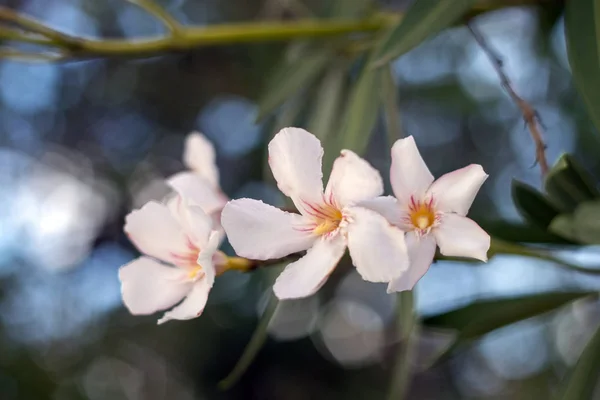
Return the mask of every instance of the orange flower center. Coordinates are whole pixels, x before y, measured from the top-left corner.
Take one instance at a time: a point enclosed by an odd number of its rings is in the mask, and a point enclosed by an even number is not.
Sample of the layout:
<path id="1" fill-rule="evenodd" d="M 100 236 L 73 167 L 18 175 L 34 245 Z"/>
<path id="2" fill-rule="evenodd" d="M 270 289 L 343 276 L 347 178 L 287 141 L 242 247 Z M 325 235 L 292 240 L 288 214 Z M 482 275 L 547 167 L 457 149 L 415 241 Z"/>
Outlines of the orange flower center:
<path id="1" fill-rule="evenodd" d="M 204 275 L 202 267 L 203 266 L 197 265 L 190 269 L 187 275 L 190 280 L 195 280 L 203 276 Z"/>
<path id="2" fill-rule="evenodd" d="M 436 214 L 435 210 L 433 206 L 433 197 L 428 201 L 416 201 L 411 195 L 411 201 L 409 205 L 409 216 L 410 222 L 414 227 L 414 228 L 422 233 L 426 233 L 436 222 Z"/>
<path id="3" fill-rule="evenodd" d="M 329 204 L 325 204 L 319 208 L 321 213 L 317 217 L 317 221 L 316 226 L 312 232 L 318 235 L 322 235 L 327 234 L 336 230 L 341 222 L 343 218 L 342 212 L 337 208 Z"/>
<path id="4" fill-rule="evenodd" d="M 314 219 L 314 223 L 309 226 L 306 228 L 316 235 L 326 235 L 337 230 L 343 219 L 342 211 L 336 206 L 334 201 L 331 198 L 330 201 L 325 201 L 320 204 L 312 204 L 305 202 L 305 209 Z"/>

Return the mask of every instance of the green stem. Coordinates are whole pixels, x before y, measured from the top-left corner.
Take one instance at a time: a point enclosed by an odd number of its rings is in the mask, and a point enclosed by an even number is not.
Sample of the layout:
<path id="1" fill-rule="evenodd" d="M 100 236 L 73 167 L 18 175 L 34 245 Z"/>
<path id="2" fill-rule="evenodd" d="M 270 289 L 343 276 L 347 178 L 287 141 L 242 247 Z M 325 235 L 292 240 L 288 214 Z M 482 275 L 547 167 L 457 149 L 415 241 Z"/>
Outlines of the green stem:
<path id="1" fill-rule="evenodd" d="M 406 395 L 412 375 L 411 361 L 414 350 L 414 340 L 416 336 L 417 323 L 414 306 L 414 296 L 413 291 L 404 291 L 397 294 L 397 304 L 398 316 L 396 329 L 399 335 L 399 344 L 394 367 L 391 377 L 391 381 L 387 398 L 389 400 L 402 400 Z"/>
<path id="2" fill-rule="evenodd" d="M 18 26 L 27 31 L 41 35 L 47 38 L 48 40 L 45 45 L 60 47 L 68 49 L 80 48 L 80 43 L 85 41 L 84 39 L 80 39 L 63 33 L 56 30 L 33 18 L 26 16 L 8 8 L 0 6 L 0 21 L 5 22 L 9 22 Z"/>
<path id="3" fill-rule="evenodd" d="M 552 262 L 563 268 L 581 273 L 597 275 L 600 274 L 600 268 L 586 268 L 564 261 L 553 255 L 549 251 L 542 249 L 538 249 L 521 245 L 522 244 L 507 242 L 493 237 L 489 253 L 490 258 L 497 254 L 505 254 L 516 255 L 535 258 Z"/>
<path id="4" fill-rule="evenodd" d="M 153 1 L 151 0 L 127 0 L 130 2 L 142 8 L 147 12 L 152 15 L 163 23 L 167 28 L 170 32 L 172 36 L 179 37 L 184 27 L 168 12 L 162 7 Z"/>
<path id="5" fill-rule="evenodd" d="M 143 7 L 165 23 L 175 35 L 148 37 L 135 40 L 123 39 L 91 39 L 67 35 L 47 26 L 41 22 L 5 7 L 0 7 L 0 22 L 8 22 L 17 25 L 30 32 L 45 36 L 49 41 L 43 45 L 61 48 L 67 52 L 70 58 L 110 57 L 144 57 L 172 51 L 177 51 L 205 46 L 224 45 L 273 41 L 286 41 L 303 38 L 329 37 L 362 32 L 375 32 L 395 25 L 401 20 L 402 14 L 388 12 L 375 14 L 370 17 L 360 20 L 334 19 L 303 19 L 291 21 L 259 21 L 251 23 L 238 23 L 204 27 L 188 27 L 181 25 L 164 10 L 147 0 L 129 0 Z M 504 2 L 489 2 L 477 5 L 468 13 L 467 18 L 508 6 L 541 4 L 544 0 L 517 0 Z"/>
<path id="6" fill-rule="evenodd" d="M 251 364 L 262 347 L 267 337 L 267 330 L 269 323 L 274 315 L 277 308 L 278 303 L 277 299 L 272 293 L 268 303 L 253 334 L 242 355 L 228 376 L 226 377 L 218 383 L 219 389 L 226 390 L 233 386 L 242 376 Z"/>
<path id="7" fill-rule="evenodd" d="M 398 95 L 398 86 L 393 74 L 392 65 L 388 64 L 382 73 L 382 97 L 386 124 L 388 136 L 389 146 L 391 146 L 399 139 L 403 137 L 400 118 Z"/>

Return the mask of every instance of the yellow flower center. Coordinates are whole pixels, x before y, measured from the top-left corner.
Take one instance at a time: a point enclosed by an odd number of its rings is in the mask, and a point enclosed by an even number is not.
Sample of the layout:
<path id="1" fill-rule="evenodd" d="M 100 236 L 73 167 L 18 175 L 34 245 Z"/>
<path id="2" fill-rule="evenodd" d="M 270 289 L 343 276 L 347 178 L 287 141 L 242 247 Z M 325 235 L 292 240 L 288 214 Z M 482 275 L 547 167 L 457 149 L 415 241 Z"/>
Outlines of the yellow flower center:
<path id="1" fill-rule="evenodd" d="M 187 275 L 190 280 L 195 280 L 199 278 L 203 275 L 203 271 L 202 266 L 198 265 L 196 265 L 190 269 Z"/>
<path id="2" fill-rule="evenodd" d="M 428 201 L 415 201 L 413 197 L 411 197 L 411 201 L 409 205 L 409 214 L 410 222 L 416 229 L 422 233 L 426 233 L 436 222 L 436 214 L 433 205 L 433 198 Z"/>
<path id="3" fill-rule="evenodd" d="M 311 214 L 315 217 L 316 221 L 316 225 L 313 230 L 313 233 L 317 235 L 324 235 L 334 231 L 338 228 L 340 224 L 343 219 L 343 215 L 341 211 L 336 207 L 332 205 L 328 204 L 324 204 L 317 207 L 311 207 Z"/>

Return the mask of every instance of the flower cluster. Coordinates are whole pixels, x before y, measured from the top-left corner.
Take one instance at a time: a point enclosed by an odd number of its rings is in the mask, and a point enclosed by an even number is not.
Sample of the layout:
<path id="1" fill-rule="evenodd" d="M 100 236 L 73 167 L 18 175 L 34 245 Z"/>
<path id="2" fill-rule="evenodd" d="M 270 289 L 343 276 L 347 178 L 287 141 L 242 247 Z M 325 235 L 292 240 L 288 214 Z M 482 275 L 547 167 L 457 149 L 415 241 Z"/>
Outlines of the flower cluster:
<path id="1" fill-rule="evenodd" d="M 388 283 L 388 293 L 412 289 L 433 262 L 437 246 L 443 255 L 475 258 L 486 262 L 490 236 L 466 215 L 479 189 L 487 177 L 481 166 L 474 164 L 442 176 L 436 182 L 425 164 L 412 137 L 399 140 L 393 145 L 390 178 L 394 196 L 383 196 L 383 181 L 378 171 L 352 151 L 343 150 L 334 163 L 328 182 L 324 188 L 322 169 L 323 148 L 317 138 L 302 128 L 284 128 L 269 143 L 269 164 L 280 191 L 292 200 L 298 212 L 287 212 L 254 199 L 242 198 L 229 201 L 219 187 L 219 176 L 213 146 L 199 133 L 190 134 L 186 142 L 183 160 L 189 169 L 166 180 L 177 194 L 164 203 L 150 202 L 126 217 L 125 232 L 144 255 L 121 268 L 120 275 L 124 303 L 132 314 L 149 314 L 175 306 L 160 319 L 159 323 L 174 319 L 189 319 L 201 315 L 216 275 L 234 267 L 235 262 L 217 249 L 226 234 L 237 255 L 253 261 L 277 259 L 298 254 L 297 260 L 287 265 L 274 284 L 274 293 L 280 299 L 297 299 L 312 295 L 324 284 L 348 248 L 354 266 L 365 281 Z"/>

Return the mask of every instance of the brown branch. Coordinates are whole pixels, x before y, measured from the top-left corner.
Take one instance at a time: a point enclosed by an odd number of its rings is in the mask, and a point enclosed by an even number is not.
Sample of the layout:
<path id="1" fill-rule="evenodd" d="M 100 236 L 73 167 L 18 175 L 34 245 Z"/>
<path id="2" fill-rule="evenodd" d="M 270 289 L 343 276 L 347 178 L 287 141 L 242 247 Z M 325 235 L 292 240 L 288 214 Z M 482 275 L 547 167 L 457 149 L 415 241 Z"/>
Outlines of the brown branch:
<path id="1" fill-rule="evenodd" d="M 468 23 L 467 26 L 474 38 L 491 62 L 501 82 L 502 87 L 504 88 L 520 110 L 522 114 L 527 127 L 535 144 L 536 150 L 536 161 L 540 166 L 542 177 L 546 175 L 549 169 L 548 163 L 546 159 L 545 152 L 546 146 L 543 140 L 541 132 L 541 125 L 538 113 L 531 105 L 517 94 L 503 69 L 503 62 L 494 52 L 487 43 L 484 37 L 475 29 L 471 23 Z"/>

